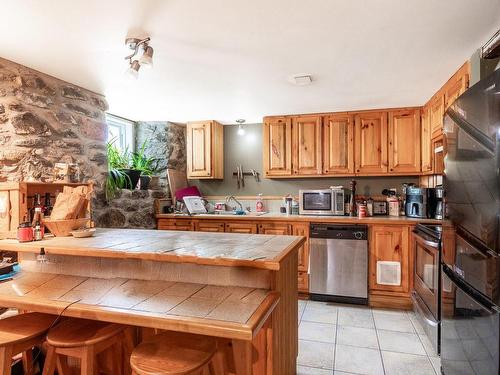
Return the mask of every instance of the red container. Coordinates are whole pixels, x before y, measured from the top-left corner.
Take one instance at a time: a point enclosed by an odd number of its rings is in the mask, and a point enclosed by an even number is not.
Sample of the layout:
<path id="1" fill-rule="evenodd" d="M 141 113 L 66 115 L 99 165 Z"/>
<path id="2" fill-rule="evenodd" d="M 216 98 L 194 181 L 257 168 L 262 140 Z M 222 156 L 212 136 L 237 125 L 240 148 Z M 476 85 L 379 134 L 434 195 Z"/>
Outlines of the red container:
<path id="1" fill-rule="evenodd" d="M 24 222 L 19 225 L 17 232 L 17 238 L 19 242 L 29 242 L 33 241 L 33 229 L 30 222 Z"/>
<path id="2" fill-rule="evenodd" d="M 367 217 L 367 209 L 366 205 L 362 204 L 358 205 L 358 218 L 363 218 Z"/>

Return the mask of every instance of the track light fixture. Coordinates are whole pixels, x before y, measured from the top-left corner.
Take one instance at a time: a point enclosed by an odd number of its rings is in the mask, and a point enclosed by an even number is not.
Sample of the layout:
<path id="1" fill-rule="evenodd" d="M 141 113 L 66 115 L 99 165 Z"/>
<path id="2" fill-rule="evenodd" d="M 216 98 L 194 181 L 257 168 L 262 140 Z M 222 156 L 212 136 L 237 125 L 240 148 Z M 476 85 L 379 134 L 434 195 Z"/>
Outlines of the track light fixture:
<path id="1" fill-rule="evenodd" d="M 149 45 L 150 37 L 142 39 L 136 38 L 126 38 L 125 43 L 130 50 L 134 51 L 129 55 L 124 58 L 129 61 L 129 67 L 125 73 L 128 77 L 132 78 L 137 79 L 139 70 L 142 66 L 147 67 L 152 67 L 153 63 L 152 57 L 154 52 L 153 48 Z M 138 59 L 136 58 L 138 53 L 141 48 L 142 50 L 142 56 Z"/>

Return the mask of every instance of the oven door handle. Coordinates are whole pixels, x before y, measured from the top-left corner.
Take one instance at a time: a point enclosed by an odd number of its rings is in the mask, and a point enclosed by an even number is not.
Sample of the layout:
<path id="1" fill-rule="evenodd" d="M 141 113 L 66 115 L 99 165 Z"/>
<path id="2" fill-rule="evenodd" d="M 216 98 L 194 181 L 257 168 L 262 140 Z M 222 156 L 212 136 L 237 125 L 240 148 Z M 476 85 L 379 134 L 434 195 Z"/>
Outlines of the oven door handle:
<path id="1" fill-rule="evenodd" d="M 412 231 L 414 232 L 416 241 L 426 246 L 427 246 L 431 247 L 435 249 L 439 249 L 439 242 L 429 240 L 421 236 L 421 234 L 415 231 Z"/>
<path id="2" fill-rule="evenodd" d="M 412 291 L 411 297 L 413 304 L 422 318 L 424 319 L 427 324 L 433 327 L 437 327 L 438 326 L 438 322 L 434 319 L 433 318 L 430 312 L 427 307 L 422 306 L 422 302 L 420 302 L 420 298 L 415 291 Z"/>

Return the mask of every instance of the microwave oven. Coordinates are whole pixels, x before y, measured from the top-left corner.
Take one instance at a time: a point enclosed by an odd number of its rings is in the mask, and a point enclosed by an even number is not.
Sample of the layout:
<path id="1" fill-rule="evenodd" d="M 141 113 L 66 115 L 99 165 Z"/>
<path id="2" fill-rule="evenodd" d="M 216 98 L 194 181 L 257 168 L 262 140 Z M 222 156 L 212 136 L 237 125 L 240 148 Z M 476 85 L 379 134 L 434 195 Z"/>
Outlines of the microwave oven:
<path id="1" fill-rule="evenodd" d="M 344 203 L 345 196 L 344 189 L 337 189 L 305 190 L 299 190 L 299 214 L 304 215 L 335 215 L 342 216 L 345 214 Z"/>

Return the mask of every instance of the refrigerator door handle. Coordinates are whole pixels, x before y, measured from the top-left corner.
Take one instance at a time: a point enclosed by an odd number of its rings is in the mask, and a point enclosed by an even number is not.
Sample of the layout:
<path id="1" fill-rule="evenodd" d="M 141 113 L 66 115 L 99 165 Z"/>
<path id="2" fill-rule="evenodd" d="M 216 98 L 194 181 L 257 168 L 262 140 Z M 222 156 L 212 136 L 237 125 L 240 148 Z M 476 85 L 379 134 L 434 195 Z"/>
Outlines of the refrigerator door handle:
<path id="1" fill-rule="evenodd" d="M 447 277 L 451 280 L 454 285 L 467 295 L 474 299 L 476 303 L 486 310 L 491 313 L 495 312 L 500 313 L 500 308 L 497 307 L 490 302 L 477 291 L 468 285 L 447 266 L 443 264 L 442 270 Z"/>

